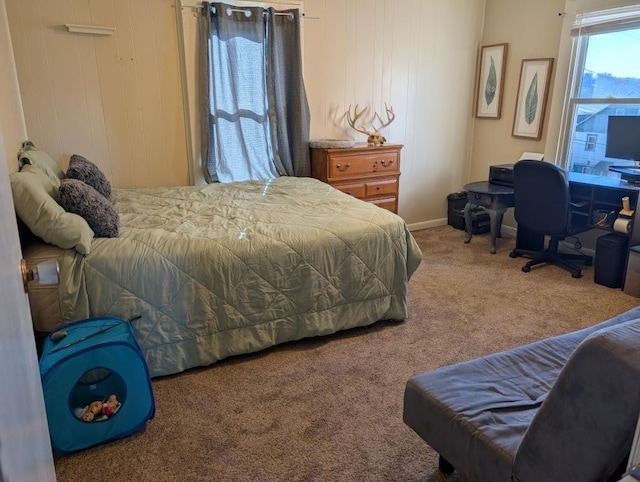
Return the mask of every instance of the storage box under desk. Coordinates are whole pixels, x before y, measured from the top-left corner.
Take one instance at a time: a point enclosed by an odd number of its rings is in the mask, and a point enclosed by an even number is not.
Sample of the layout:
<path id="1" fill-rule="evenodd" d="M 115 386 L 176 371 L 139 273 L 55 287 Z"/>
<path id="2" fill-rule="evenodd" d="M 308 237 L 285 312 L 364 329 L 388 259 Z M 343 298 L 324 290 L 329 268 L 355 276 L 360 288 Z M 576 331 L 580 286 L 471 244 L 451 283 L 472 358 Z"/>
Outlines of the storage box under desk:
<path id="1" fill-rule="evenodd" d="M 471 211 L 472 223 L 472 234 L 482 234 L 490 231 L 490 216 L 483 208 L 476 208 Z M 450 212 L 448 216 L 448 224 L 457 229 L 465 230 L 466 226 L 464 214 L 464 208 L 460 209 L 455 209 Z"/>

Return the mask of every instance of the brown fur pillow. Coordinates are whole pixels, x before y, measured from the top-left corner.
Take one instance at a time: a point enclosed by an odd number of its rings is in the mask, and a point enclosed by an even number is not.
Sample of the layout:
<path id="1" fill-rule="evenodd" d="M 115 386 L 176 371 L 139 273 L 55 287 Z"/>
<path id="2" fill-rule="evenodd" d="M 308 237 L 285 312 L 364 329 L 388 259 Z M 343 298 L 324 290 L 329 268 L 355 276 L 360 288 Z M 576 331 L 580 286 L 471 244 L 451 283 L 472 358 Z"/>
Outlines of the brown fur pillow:
<path id="1" fill-rule="evenodd" d="M 65 211 L 73 213 L 83 217 L 94 232 L 96 237 L 118 237 L 119 233 L 120 221 L 119 215 L 111 202 L 91 186 L 83 182 L 76 179 L 65 178 L 61 182 L 59 190 L 58 202 Z"/>

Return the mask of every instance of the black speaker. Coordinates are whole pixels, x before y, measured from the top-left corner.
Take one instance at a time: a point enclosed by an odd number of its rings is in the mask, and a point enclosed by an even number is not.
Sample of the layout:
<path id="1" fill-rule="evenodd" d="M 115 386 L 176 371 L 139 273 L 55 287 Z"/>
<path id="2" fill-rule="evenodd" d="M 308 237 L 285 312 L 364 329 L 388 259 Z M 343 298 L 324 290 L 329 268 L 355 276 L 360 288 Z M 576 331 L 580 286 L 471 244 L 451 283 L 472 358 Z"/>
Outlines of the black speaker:
<path id="1" fill-rule="evenodd" d="M 627 249 L 629 238 L 625 234 L 613 233 L 598 237 L 596 247 L 594 271 L 594 282 L 598 284 L 613 288 L 620 288 L 623 282 L 623 278 Z"/>

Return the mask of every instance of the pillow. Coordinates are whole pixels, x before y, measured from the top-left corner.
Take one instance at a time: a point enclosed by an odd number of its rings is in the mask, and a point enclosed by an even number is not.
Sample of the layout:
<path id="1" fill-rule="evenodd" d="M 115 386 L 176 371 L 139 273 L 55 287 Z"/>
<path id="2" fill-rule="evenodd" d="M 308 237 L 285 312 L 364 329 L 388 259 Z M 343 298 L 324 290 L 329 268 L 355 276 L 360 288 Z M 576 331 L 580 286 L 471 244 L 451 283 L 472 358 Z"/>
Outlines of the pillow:
<path id="1" fill-rule="evenodd" d="M 42 171 L 51 181 L 56 189 L 59 187 L 61 181 L 65 176 L 64 172 L 61 168 L 48 154 L 43 151 L 36 150 L 32 143 L 26 140 L 23 144 L 23 148 L 20 152 L 19 159 L 21 166 L 30 165 Z"/>
<path id="2" fill-rule="evenodd" d="M 107 199 L 111 199 L 111 185 L 105 176 L 96 165 L 84 157 L 75 154 L 71 156 L 66 175 L 69 178 L 79 180 L 87 184 L 103 195 Z"/>
<path id="3" fill-rule="evenodd" d="M 20 172 L 10 173 L 10 180 L 15 208 L 18 216 L 32 232 L 46 242 L 64 249 L 75 248 L 80 254 L 89 254 L 94 233 L 85 220 L 76 214 L 68 213 L 57 203 L 53 196 L 57 195 L 57 190 L 50 179 L 44 172 L 32 165 L 25 165 Z"/>
<path id="4" fill-rule="evenodd" d="M 96 237 L 119 237 L 120 218 L 112 203 L 91 186 L 79 180 L 67 178 L 62 180 L 59 190 L 59 204 L 68 212 L 76 214 L 85 219 L 89 226 L 94 232 Z"/>

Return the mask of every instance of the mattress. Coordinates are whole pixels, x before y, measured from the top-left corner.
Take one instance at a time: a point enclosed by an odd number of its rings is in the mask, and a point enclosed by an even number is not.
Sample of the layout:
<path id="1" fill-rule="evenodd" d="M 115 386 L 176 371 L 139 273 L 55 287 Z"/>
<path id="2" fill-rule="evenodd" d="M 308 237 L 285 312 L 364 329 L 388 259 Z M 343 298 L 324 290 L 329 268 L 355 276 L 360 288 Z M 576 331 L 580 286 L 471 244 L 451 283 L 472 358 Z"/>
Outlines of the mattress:
<path id="1" fill-rule="evenodd" d="M 273 180 L 174 188 L 114 190 L 111 198 L 122 219 L 119 238 L 94 238 L 88 256 L 66 249 L 59 258 L 60 270 L 59 298 L 61 319 L 66 322 L 107 315 L 133 320 L 134 333 L 143 350 L 151 376 L 167 375 L 214 362 L 233 355 L 254 352 L 284 342 L 371 324 L 381 319 L 407 319 L 407 291 L 409 278 L 421 261 L 421 252 L 402 219 L 395 214 L 347 195 L 316 179 L 283 177 Z"/>

